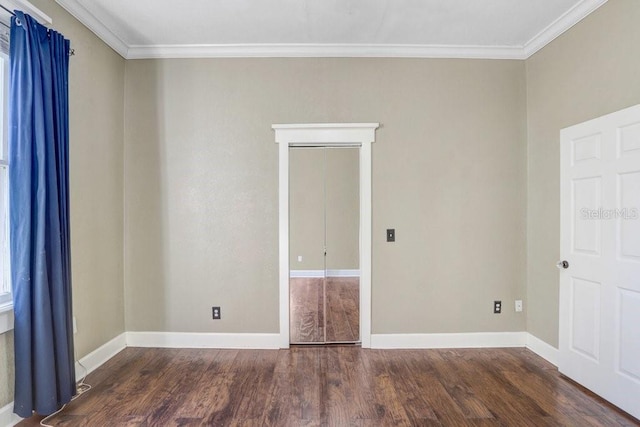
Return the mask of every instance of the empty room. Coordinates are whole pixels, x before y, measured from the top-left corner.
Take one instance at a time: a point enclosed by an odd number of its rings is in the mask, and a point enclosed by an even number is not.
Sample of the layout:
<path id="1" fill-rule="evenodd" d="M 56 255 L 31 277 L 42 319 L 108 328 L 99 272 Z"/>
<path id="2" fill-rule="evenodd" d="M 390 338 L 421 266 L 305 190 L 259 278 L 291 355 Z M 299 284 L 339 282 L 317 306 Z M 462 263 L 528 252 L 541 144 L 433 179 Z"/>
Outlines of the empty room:
<path id="1" fill-rule="evenodd" d="M 351 0 L 345 1 L 287 0 L 0 0 L 0 141 L 0 426 L 640 426 L 640 14 L 639 0 Z"/>

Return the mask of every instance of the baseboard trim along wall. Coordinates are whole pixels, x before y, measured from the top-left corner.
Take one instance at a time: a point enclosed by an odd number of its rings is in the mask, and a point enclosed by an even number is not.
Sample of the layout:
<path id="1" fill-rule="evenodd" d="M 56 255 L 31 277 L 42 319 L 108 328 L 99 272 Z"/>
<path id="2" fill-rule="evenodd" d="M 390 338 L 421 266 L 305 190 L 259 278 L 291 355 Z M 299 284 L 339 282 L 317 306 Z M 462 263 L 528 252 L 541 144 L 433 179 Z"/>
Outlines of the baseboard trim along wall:
<path id="1" fill-rule="evenodd" d="M 423 334 L 372 334 L 371 339 L 372 348 L 381 349 L 426 349 L 449 348 L 493 348 L 526 347 L 557 367 L 558 349 L 550 345 L 536 337 L 526 332 L 480 332 L 478 333 L 445 333 Z"/>
<path id="2" fill-rule="evenodd" d="M 13 410 L 14 402 L 10 402 L 10 403 L 6 405 L 0 409 L 0 426 L 6 426 L 8 427 L 13 426 L 23 420 L 23 419 L 14 413 L 13 414 Z"/>
<path id="3" fill-rule="evenodd" d="M 547 343 L 541 340 L 535 336 L 527 332 L 526 343 L 525 347 L 530 350 L 554 365 L 554 366 L 558 366 L 559 354 L 559 350 Z"/>
<path id="4" fill-rule="evenodd" d="M 127 347 L 126 334 L 122 333 L 82 358 L 75 365 L 76 379 L 79 381 L 84 376 L 89 374 L 102 365 L 118 353 Z"/>
<path id="5" fill-rule="evenodd" d="M 448 348 L 477 348 L 500 347 L 524 347 L 526 343 L 526 332 L 504 332 L 488 333 L 480 332 L 478 333 L 444 333 L 422 334 L 372 334 L 372 348 L 383 349 L 425 349 Z"/>
<path id="6" fill-rule="evenodd" d="M 325 270 L 290 270 L 290 278 L 315 278 L 324 277 L 325 275 Z M 360 277 L 360 269 L 330 269 L 326 271 L 326 275 L 329 277 Z"/>
<path id="7" fill-rule="evenodd" d="M 280 348 L 279 341 L 280 336 L 277 332 L 272 334 L 266 333 L 187 333 L 165 332 L 126 332 L 126 338 L 127 346 L 134 347 L 184 348 L 208 348 L 231 349 L 276 349 Z"/>

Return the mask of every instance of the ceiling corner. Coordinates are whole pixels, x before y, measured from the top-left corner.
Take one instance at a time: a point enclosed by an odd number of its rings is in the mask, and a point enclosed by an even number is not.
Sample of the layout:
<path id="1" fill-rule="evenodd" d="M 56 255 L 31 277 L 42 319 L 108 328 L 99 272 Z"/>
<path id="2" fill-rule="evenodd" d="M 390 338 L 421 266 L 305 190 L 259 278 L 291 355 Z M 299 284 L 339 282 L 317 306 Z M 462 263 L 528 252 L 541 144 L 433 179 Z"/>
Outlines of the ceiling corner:
<path id="1" fill-rule="evenodd" d="M 53 23 L 51 17 L 50 17 L 27 0 L 3 0 L 2 4 L 6 8 L 12 10 L 20 10 L 30 15 L 35 18 L 42 23 L 49 24 Z"/>
<path id="2" fill-rule="evenodd" d="M 55 0 L 57 3 L 78 20 L 116 52 L 124 58 L 127 59 L 129 48 L 129 46 L 124 42 L 114 33 L 108 28 L 97 18 L 76 0 Z"/>
<path id="3" fill-rule="evenodd" d="M 525 53 L 525 57 L 528 58 L 561 35 L 601 6 L 605 4 L 608 0 L 582 0 L 529 40 L 523 47 Z"/>

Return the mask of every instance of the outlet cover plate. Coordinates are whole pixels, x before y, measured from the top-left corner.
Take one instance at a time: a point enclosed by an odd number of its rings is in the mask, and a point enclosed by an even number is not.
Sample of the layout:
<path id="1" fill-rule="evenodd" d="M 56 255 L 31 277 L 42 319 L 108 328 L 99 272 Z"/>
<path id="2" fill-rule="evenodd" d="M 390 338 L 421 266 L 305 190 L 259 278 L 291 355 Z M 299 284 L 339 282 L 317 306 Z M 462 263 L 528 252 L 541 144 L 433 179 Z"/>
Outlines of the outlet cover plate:
<path id="1" fill-rule="evenodd" d="M 501 306 L 501 301 L 497 300 L 495 301 L 494 302 L 494 314 L 500 314 L 501 312 L 502 304 Z"/>

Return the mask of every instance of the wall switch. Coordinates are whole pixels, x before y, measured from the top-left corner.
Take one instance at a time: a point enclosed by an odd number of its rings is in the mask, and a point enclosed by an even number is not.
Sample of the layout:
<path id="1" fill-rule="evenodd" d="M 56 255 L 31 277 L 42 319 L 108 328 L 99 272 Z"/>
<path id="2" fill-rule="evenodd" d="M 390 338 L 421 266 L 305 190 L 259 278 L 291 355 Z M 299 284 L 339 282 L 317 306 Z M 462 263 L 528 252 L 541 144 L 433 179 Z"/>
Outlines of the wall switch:
<path id="1" fill-rule="evenodd" d="M 500 314 L 501 312 L 501 301 L 497 301 L 499 300 L 495 301 L 494 302 L 494 314 Z"/>
<path id="2" fill-rule="evenodd" d="M 522 300 L 515 300 L 515 311 L 518 312 L 522 312 L 523 310 L 523 304 Z"/>
<path id="3" fill-rule="evenodd" d="M 214 307 L 216 306 L 212 307 L 212 318 L 215 320 L 221 319 L 221 311 L 220 307 Z"/>
<path id="4" fill-rule="evenodd" d="M 75 316 L 74 315 L 72 319 L 73 327 L 73 334 L 77 334 L 78 330 L 77 329 L 77 321 Z"/>
<path id="5" fill-rule="evenodd" d="M 297 257 L 297 261 L 300 262 L 302 262 L 303 258 L 302 255 L 298 255 Z"/>
<path id="6" fill-rule="evenodd" d="M 395 242 L 395 229 L 387 229 L 386 232 L 387 242 Z"/>

